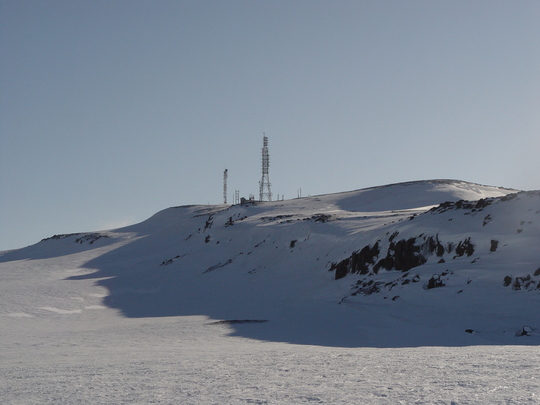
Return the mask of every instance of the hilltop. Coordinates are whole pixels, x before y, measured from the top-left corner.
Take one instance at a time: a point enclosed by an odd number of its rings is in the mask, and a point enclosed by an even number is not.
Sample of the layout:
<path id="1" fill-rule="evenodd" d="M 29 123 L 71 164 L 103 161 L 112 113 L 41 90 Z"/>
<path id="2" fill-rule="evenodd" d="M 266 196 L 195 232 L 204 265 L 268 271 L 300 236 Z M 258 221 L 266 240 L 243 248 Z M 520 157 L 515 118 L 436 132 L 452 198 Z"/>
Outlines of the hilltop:
<path id="1" fill-rule="evenodd" d="M 0 265 L 10 264 L 31 284 L 31 269 L 68 266 L 73 269 L 65 279 L 75 285 L 83 280 L 92 280 L 109 291 L 100 304 L 119 310 L 127 318 L 165 317 L 203 315 L 212 323 L 232 325 L 235 335 L 264 340 L 317 345 L 392 347 L 435 345 L 540 344 L 540 320 L 537 316 L 540 300 L 540 192 L 526 192 L 453 180 L 431 180 L 395 184 L 347 192 L 273 202 L 253 202 L 242 205 L 184 206 L 165 209 L 139 224 L 113 230 L 53 236 L 29 247 L 0 254 Z M 35 316 L 29 304 L 16 297 L 26 288 L 20 283 L 5 285 L 2 294 L 11 296 L 3 307 L 5 316 Z"/>

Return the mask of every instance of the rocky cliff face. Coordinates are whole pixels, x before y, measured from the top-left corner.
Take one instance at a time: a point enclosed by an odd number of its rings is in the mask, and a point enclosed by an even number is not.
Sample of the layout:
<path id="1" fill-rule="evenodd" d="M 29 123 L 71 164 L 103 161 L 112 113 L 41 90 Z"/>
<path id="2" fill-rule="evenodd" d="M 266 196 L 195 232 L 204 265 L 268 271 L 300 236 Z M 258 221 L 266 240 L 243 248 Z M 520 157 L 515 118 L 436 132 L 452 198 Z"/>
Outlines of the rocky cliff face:
<path id="1" fill-rule="evenodd" d="M 455 293 L 463 293 L 471 283 L 483 275 L 463 277 L 463 272 L 475 269 L 475 264 L 487 261 L 496 263 L 498 253 L 501 249 L 506 252 L 498 257 L 503 262 L 508 261 L 507 255 L 522 252 L 522 260 L 527 256 L 537 256 L 540 265 L 540 240 L 539 235 L 540 191 L 514 193 L 500 197 L 468 201 L 445 202 L 421 214 L 409 217 L 409 221 L 401 221 L 380 237 L 363 246 L 344 259 L 330 264 L 329 269 L 337 280 L 353 276 L 350 297 L 381 293 L 394 300 L 399 298 L 396 291 L 419 282 L 425 290 L 453 285 L 461 286 Z M 500 276 L 500 285 L 516 291 L 540 291 L 540 270 L 532 262 L 529 273 Z M 539 242 L 531 251 L 531 244 L 516 245 L 515 239 L 526 230 Z M 520 212 L 515 205 L 520 202 L 528 208 Z M 512 262 L 507 262 L 508 272 L 512 274 Z M 520 219 L 512 218 L 519 213 Z"/>

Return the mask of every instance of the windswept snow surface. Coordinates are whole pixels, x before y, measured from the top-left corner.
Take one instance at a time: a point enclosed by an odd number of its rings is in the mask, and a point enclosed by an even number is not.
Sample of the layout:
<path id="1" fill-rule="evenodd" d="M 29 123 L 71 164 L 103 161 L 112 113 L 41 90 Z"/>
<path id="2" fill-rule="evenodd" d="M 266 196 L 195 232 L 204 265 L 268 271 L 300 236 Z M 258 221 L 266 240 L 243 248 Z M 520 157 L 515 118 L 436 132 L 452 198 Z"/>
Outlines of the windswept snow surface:
<path id="1" fill-rule="evenodd" d="M 540 192 L 524 192 L 449 180 L 404 183 L 343 193 L 292 200 L 232 206 L 186 206 L 167 209 L 139 224 L 115 230 L 55 236 L 23 249 L 0 253 L 0 389 L 3 403 L 22 404 L 61 403 L 181 403 L 185 404 L 228 403 L 233 404 L 344 403 L 540 403 Z"/>

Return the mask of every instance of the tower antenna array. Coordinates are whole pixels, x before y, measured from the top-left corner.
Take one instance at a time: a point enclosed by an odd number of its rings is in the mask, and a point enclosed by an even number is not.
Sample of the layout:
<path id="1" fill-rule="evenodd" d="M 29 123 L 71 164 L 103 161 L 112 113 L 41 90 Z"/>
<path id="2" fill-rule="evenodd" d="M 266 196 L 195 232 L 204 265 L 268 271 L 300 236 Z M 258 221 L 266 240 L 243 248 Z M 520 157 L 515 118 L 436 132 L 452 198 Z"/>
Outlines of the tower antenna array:
<path id="1" fill-rule="evenodd" d="M 223 175 L 223 194 L 224 204 L 227 204 L 227 183 L 228 173 L 228 169 L 225 169 Z"/>
<path id="2" fill-rule="evenodd" d="M 265 198 L 269 201 L 272 201 L 271 184 L 269 180 L 269 161 L 268 142 L 268 138 L 263 132 L 262 164 L 262 177 L 259 183 L 259 200 L 264 202 Z"/>

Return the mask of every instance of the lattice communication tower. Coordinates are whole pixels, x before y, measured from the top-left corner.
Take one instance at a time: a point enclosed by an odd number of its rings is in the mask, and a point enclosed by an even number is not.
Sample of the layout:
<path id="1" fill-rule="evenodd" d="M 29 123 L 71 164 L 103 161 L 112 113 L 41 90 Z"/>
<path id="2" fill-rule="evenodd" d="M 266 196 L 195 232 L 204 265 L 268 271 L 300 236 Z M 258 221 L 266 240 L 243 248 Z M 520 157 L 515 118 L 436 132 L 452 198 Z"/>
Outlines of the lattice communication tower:
<path id="1" fill-rule="evenodd" d="M 268 138 L 263 132 L 262 164 L 262 177 L 259 183 L 259 201 L 272 201 L 271 184 L 269 180 L 269 161 L 268 142 Z"/>

